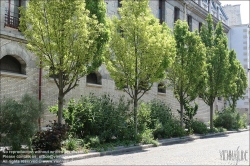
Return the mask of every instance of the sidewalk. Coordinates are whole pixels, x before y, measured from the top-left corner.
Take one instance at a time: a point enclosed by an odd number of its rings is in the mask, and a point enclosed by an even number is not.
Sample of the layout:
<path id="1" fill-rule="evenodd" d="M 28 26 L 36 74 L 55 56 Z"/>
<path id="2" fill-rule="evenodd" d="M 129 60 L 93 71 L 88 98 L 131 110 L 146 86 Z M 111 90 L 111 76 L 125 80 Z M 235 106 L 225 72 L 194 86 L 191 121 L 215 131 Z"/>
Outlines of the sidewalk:
<path id="1" fill-rule="evenodd" d="M 137 151 L 153 147 L 155 147 L 156 146 L 152 144 L 148 144 L 146 145 L 130 146 L 126 147 L 122 146 L 116 147 L 112 150 L 103 152 L 89 151 L 89 153 L 78 152 L 74 152 L 67 154 L 62 155 L 57 158 L 54 160 L 49 160 L 45 161 L 40 159 L 34 160 L 33 159 L 34 163 L 28 163 L 24 164 L 12 163 L 15 165 L 29 166 L 32 165 L 38 165 L 42 166 L 47 165 L 45 166 L 54 165 L 58 165 L 61 163 L 90 158 L 102 156 L 109 155 L 119 154 L 128 152 Z M 243 129 L 236 131 L 229 131 L 217 133 L 212 133 L 204 135 L 197 134 L 189 136 L 187 136 L 179 138 L 172 138 L 159 140 L 159 145 L 157 146 L 170 145 L 175 144 L 192 141 L 197 139 L 212 138 L 210 137 L 224 136 L 228 134 L 242 132 L 249 131 L 249 127 L 248 125 L 248 129 Z M 2 162 L 1 166 L 4 165 L 11 165 L 9 164 L 3 164 Z"/>

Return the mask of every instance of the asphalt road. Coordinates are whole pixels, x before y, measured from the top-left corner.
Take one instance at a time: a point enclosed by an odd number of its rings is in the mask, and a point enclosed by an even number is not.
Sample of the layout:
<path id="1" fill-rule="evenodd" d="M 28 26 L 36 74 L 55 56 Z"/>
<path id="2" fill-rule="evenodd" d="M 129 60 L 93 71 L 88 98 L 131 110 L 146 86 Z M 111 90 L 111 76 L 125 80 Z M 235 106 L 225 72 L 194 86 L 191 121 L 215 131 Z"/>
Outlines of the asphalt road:
<path id="1" fill-rule="evenodd" d="M 245 132 L 230 134 L 224 136 L 220 136 L 209 138 L 199 139 L 183 143 L 146 149 L 144 150 L 126 153 L 120 154 L 110 155 L 101 157 L 97 157 L 86 159 L 65 163 L 63 165 L 124 165 L 250 165 L 249 162 L 249 131 Z"/>

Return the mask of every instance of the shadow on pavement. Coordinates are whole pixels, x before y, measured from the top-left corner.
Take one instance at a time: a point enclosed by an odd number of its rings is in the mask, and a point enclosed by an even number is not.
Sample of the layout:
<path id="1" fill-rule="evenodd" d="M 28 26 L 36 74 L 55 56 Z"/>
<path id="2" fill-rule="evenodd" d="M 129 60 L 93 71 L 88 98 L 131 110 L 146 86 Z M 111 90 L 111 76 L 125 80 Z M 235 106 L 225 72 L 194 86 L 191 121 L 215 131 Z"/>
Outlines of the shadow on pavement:
<path id="1" fill-rule="evenodd" d="M 149 151 L 146 149 L 143 149 L 139 150 L 132 151 L 124 152 L 120 152 L 115 154 L 111 154 L 112 156 L 116 156 L 128 154 L 142 153 Z"/>

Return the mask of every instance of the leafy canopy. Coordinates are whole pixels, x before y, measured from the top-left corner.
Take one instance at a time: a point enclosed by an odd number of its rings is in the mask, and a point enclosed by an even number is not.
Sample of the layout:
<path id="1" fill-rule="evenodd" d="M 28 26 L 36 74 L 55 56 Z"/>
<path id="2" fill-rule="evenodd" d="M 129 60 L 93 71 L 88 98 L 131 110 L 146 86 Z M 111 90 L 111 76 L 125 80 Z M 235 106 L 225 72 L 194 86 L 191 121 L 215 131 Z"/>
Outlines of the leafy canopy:
<path id="1" fill-rule="evenodd" d="M 119 9 L 120 19 L 114 16 L 112 19 L 111 28 L 111 38 L 109 46 L 110 48 L 107 55 L 107 67 L 118 88 L 129 87 L 124 90 L 133 98 L 135 97 L 135 93 L 142 94 L 136 99 L 138 99 L 147 91 L 151 88 L 154 82 L 157 82 L 165 78 L 166 72 L 165 72 L 172 62 L 175 54 L 175 42 L 170 30 L 165 23 L 159 25 L 159 20 L 152 15 L 148 5 L 148 0 L 143 0 L 129 1 L 124 0 L 122 3 L 122 8 Z"/>
<path id="2" fill-rule="evenodd" d="M 102 56 L 96 57 L 96 53 L 98 50 L 96 39 L 104 32 L 104 24 L 99 24 L 95 15 L 91 15 L 89 10 L 87 10 L 84 1 L 78 0 L 66 0 L 62 1 L 50 0 L 30 0 L 26 9 L 21 8 L 20 28 L 28 43 L 27 48 L 38 56 L 42 62 L 42 66 L 50 70 L 49 75 L 56 75 L 63 74 L 63 79 L 54 79 L 57 86 L 61 88 L 60 86 L 65 87 L 68 85 L 64 93 L 65 94 L 73 88 L 72 84 L 77 84 L 76 80 L 85 75 L 91 72 L 89 69 L 93 70 L 99 67 L 100 63 L 97 64 L 95 62 L 100 60 Z M 92 65 L 96 64 L 96 66 Z"/>

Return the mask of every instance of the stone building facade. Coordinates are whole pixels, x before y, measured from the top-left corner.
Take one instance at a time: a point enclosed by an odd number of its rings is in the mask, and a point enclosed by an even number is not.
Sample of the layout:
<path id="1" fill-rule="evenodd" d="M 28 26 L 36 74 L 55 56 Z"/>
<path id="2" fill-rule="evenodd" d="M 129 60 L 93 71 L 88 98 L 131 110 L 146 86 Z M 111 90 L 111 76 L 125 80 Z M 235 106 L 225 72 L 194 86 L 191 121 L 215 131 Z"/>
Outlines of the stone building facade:
<path id="1" fill-rule="evenodd" d="M 23 0 L 2 0 L 0 3 L 0 26 L 0 39 L 1 43 L 0 66 L 0 102 L 5 97 L 12 97 L 18 100 L 23 94 L 28 93 L 38 96 L 39 88 L 39 69 L 37 66 L 37 59 L 33 54 L 25 49 L 25 40 L 22 34 L 18 30 L 18 16 L 16 8 L 21 5 L 25 5 L 27 2 Z M 165 21 L 170 28 L 173 29 L 175 19 L 187 20 L 191 28 L 190 31 L 199 30 L 203 21 L 204 23 L 208 13 L 212 13 L 215 25 L 218 21 L 222 21 L 225 32 L 228 33 L 229 29 L 227 25 L 227 18 L 221 9 L 220 2 L 216 0 L 212 1 L 208 0 L 170 0 L 151 0 L 149 4 L 153 14 L 162 21 Z M 95 73 L 81 79 L 78 86 L 67 94 L 65 98 L 67 103 L 68 100 L 73 97 L 77 99 L 82 95 L 87 95 L 91 93 L 98 95 L 106 93 L 111 95 L 114 99 L 118 99 L 120 95 L 129 96 L 121 90 L 117 90 L 114 82 L 103 64 Z M 166 91 L 162 93 L 158 88 L 158 84 L 156 82 L 151 90 L 146 93 L 141 100 L 145 101 L 149 101 L 153 99 L 158 99 L 163 101 L 170 105 L 174 113 L 177 115 L 177 109 L 179 109 L 179 102 L 175 99 L 171 89 L 166 89 Z M 43 77 L 48 72 L 43 70 L 42 74 L 41 97 L 48 106 L 57 105 L 57 88 L 52 79 Z M 195 100 L 199 104 L 199 109 L 196 118 L 205 122 L 209 122 L 209 108 L 199 97 Z M 105 0 L 107 7 L 107 15 L 109 16 L 116 15 L 120 0 Z M 41 122 L 44 125 L 48 124 L 48 120 L 57 119 L 47 110 Z M 216 99 L 213 107 L 217 110 L 224 108 L 224 101 Z"/>
<path id="2" fill-rule="evenodd" d="M 224 11 L 228 17 L 229 18 L 228 21 L 229 19 L 228 24 L 230 26 L 236 25 L 240 25 L 242 24 L 241 20 L 240 5 L 240 4 L 236 5 L 226 5 L 222 7 Z"/>

